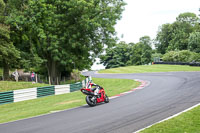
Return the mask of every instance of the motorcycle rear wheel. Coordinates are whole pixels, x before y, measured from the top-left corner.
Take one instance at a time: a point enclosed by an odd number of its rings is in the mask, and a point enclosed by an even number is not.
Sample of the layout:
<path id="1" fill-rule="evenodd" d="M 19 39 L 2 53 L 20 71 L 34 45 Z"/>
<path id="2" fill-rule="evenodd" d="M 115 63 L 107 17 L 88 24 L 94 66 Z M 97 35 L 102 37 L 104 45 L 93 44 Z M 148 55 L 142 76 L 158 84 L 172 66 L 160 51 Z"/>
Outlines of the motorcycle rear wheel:
<path id="1" fill-rule="evenodd" d="M 89 95 L 86 96 L 86 101 L 88 105 L 92 107 L 95 106 L 96 106 L 97 102 L 96 98 L 95 100 L 92 100 L 93 96 Z"/>

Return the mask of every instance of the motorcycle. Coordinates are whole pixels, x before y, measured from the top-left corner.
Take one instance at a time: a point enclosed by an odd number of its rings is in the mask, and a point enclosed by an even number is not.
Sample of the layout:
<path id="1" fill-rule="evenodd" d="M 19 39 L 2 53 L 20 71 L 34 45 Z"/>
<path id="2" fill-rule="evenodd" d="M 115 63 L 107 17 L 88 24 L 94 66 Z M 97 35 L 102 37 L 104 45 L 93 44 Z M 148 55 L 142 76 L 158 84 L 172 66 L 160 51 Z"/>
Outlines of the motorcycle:
<path id="1" fill-rule="evenodd" d="M 88 88 L 83 88 L 80 90 L 83 94 L 87 95 L 86 97 L 86 101 L 88 105 L 92 107 L 97 105 L 97 103 L 99 103 L 103 102 L 107 103 L 109 102 L 109 98 L 108 97 L 105 93 L 105 92 L 104 88 L 98 85 L 91 83 L 90 82 L 88 86 L 91 86 L 91 88 L 87 87 Z M 95 88 L 92 88 L 92 86 L 95 86 Z"/>

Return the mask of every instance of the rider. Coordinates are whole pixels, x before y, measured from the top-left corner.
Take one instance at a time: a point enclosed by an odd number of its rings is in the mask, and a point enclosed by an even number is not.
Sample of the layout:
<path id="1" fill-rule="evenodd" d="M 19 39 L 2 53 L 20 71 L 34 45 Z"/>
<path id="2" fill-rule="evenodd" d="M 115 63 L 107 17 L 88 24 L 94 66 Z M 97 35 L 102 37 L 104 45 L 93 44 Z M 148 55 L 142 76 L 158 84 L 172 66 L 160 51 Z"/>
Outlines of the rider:
<path id="1" fill-rule="evenodd" d="M 90 80 L 89 83 L 87 87 L 87 88 L 91 88 L 92 91 L 94 91 L 94 95 L 97 95 L 95 96 L 99 95 L 100 88 L 101 89 L 103 88 L 101 87 L 100 86 L 96 84 L 91 82 Z M 92 88 L 92 86 L 95 86 L 95 88 Z"/>

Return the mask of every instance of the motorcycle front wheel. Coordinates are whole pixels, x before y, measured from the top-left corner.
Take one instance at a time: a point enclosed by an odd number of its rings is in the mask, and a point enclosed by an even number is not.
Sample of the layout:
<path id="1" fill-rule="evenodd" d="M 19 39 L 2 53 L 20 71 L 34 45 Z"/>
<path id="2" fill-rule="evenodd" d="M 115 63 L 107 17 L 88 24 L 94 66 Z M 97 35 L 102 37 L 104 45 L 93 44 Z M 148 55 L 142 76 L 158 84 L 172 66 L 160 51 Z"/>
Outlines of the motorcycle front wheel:
<path id="1" fill-rule="evenodd" d="M 107 95 L 105 95 L 104 103 L 105 101 L 105 103 L 109 103 L 109 99 Z"/>
<path id="2" fill-rule="evenodd" d="M 96 106 L 97 102 L 96 98 L 94 96 L 88 95 L 86 97 L 86 101 L 88 105 L 92 107 L 95 106 Z"/>

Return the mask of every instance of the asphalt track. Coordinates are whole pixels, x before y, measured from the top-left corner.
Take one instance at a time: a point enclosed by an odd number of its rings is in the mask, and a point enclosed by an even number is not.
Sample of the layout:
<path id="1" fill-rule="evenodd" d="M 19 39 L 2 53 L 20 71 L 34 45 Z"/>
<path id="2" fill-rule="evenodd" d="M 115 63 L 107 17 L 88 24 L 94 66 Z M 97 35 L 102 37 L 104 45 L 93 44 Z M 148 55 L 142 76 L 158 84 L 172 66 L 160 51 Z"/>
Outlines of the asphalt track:
<path id="1" fill-rule="evenodd" d="M 135 79 L 147 80 L 151 82 L 151 84 L 143 89 L 135 91 L 126 95 L 110 100 L 110 103 L 106 104 L 102 104 L 95 107 L 84 106 L 72 109 L 50 114 L 32 118 L 8 123 L 0 124 L 0 133 L 131 133 L 157 122 L 184 110 L 196 104 L 200 103 L 200 72 L 177 72 L 161 73 L 127 74 L 95 74 L 92 72 L 88 73 L 84 73 L 93 76 L 91 77 L 106 78 L 112 78 Z"/>

